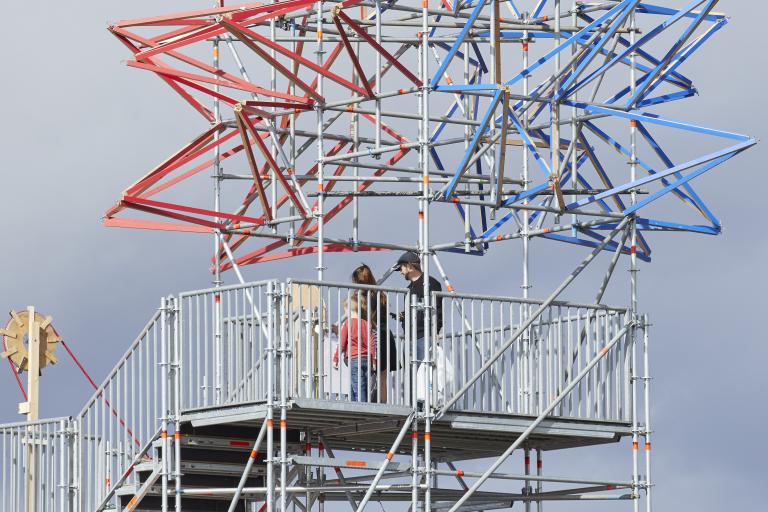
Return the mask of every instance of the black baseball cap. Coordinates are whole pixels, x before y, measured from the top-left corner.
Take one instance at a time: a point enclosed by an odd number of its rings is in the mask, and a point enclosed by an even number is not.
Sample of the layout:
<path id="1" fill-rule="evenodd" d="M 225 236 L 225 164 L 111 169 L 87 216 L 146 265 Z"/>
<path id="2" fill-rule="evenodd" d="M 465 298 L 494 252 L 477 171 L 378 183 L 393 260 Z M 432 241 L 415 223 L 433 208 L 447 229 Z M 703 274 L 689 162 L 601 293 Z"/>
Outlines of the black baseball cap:
<path id="1" fill-rule="evenodd" d="M 409 264 L 420 265 L 420 258 L 415 252 L 409 251 L 403 253 L 399 258 L 396 263 L 392 268 L 394 270 L 399 270 L 403 264 Z"/>

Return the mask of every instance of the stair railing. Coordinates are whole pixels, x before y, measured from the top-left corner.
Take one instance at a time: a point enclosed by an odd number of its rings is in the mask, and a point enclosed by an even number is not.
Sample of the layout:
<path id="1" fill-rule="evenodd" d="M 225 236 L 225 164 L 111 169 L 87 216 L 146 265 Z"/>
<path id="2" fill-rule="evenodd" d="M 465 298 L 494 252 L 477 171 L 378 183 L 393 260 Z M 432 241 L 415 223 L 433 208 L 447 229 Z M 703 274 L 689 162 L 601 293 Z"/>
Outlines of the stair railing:
<path id="1" fill-rule="evenodd" d="M 165 299 L 161 307 L 153 316 L 91 397 L 77 417 L 77 451 L 79 458 L 75 469 L 78 486 L 80 511 L 97 511 L 117 505 L 114 491 L 122 484 L 138 484 L 138 476 L 131 470 L 140 459 L 150 460 L 154 455 L 150 449 L 163 420 L 167 420 L 170 405 L 161 400 L 162 390 L 168 389 L 171 336 L 173 321 L 165 312 Z"/>

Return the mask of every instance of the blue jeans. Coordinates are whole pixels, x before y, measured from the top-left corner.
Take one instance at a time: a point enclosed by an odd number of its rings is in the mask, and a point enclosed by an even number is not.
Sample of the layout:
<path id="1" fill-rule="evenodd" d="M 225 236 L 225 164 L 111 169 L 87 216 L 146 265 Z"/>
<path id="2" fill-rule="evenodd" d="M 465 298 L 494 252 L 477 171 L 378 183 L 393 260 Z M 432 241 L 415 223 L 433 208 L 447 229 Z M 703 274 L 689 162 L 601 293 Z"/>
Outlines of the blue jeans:
<path id="1" fill-rule="evenodd" d="M 368 384 L 369 378 L 373 378 L 369 371 L 369 363 L 367 357 L 360 358 L 351 358 L 349 362 L 351 370 L 351 400 L 358 402 L 368 402 Z M 359 387 L 359 395 L 358 392 L 358 385 Z"/>

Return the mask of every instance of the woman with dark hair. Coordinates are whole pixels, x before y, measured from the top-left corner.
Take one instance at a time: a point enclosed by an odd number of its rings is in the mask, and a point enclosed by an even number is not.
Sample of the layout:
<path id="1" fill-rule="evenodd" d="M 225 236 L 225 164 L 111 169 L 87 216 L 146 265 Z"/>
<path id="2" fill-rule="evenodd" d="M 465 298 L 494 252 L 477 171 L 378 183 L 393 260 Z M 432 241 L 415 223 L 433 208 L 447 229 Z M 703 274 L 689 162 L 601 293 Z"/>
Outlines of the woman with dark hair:
<path id="1" fill-rule="evenodd" d="M 387 403 L 387 371 L 393 369 L 393 362 L 396 362 L 396 351 L 394 339 L 387 326 L 387 298 L 384 293 L 365 290 L 359 290 L 361 303 L 369 305 L 370 318 L 379 343 L 380 355 L 377 359 L 378 384 L 380 403 Z M 370 267 L 363 264 L 354 269 L 351 276 L 353 283 L 365 285 L 378 285 Z"/>

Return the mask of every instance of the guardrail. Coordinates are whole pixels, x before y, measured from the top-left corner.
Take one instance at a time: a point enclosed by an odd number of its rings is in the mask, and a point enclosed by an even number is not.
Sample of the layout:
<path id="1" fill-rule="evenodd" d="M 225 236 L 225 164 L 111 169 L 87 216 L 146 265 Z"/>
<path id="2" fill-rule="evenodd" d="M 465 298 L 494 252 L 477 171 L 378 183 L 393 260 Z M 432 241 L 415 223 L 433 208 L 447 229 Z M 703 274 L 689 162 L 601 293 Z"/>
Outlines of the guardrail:
<path id="1" fill-rule="evenodd" d="M 191 292 L 163 300 L 159 308 L 77 417 L 0 426 L 2 466 L 0 512 L 26 510 L 26 495 L 34 496 L 36 511 L 99 511 L 117 506 L 114 492 L 122 483 L 139 484 L 132 468 L 157 456 L 151 447 L 160 438 L 162 453 L 162 485 L 166 486 L 179 472 L 169 440 L 183 410 L 264 401 L 271 404 L 297 398 L 367 402 L 410 406 L 426 392 L 427 359 L 432 362 L 432 403 L 439 407 L 451 400 L 459 390 L 467 390 L 451 407 L 458 411 L 541 415 L 626 325 L 627 310 L 600 305 L 528 300 L 455 293 L 433 293 L 433 304 L 442 303 L 442 328 L 423 352 L 417 347 L 416 320 L 425 310 L 405 289 L 326 282 L 290 280 L 286 282 L 268 281 Z M 551 412 L 557 418 L 631 422 L 632 336 L 622 337 Z M 370 350 L 361 357 L 349 357 L 356 339 Z M 30 471 L 38 475 L 38 486 L 28 493 L 25 484 Z M 346 354 L 339 344 L 345 330 L 349 340 Z M 433 332 L 439 327 L 434 308 L 430 310 Z"/>
<path id="2" fill-rule="evenodd" d="M 510 340 L 516 340 L 464 394 L 453 408 L 469 411 L 539 415 L 626 324 L 626 309 L 595 305 L 555 302 L 542 309 L 540 301 L 466 294 L 434 293 L 435 299 L 443 301 L 444 326 L 436 341 L 435 360 L 438 404 L 458 391 Z M 630 337 L 625 335 L 591 372 L 553 411 L 553 415 L 564 418 L 630 421 Z M 519 331 L 525 321 L 531 318 L 535 311 L 539 313 L 529 328 Z"/>
<path id="3" fill-rule="evenodd" d="M 166 314 L 166 310 L 161 304 L 161 309 L 152 317 L 96 391 L 77 417 L 77 438 L 79 458 L 76 470 L 79 484 L 81 511 L 96 511 L 108 505 L 118 482 L 138 483 L 137 476 L 129 473 L 139 456 L 151 457 L 148 449 L 170 407 L 169 380 L 170 345 L 168 341 L 172 335 L 173 324 Z"/>
<path id="4" fill-rule="evenodd" d="M 15 512 L 31 510 L 38 512 L 66 512 L 75 510 L 73 499 L 74 479 L 73 420 L 69 418 L 56 418 L 27 423 L 16 423 L 0 425 L 0 512 Z M 31 475 L 38 475 L 34 480 Z"/>
<path id="5" fill-rule="evenodd" d="M 284 285 L 283 294 L 287 303 L 283 315 L 288 318 L 281 326 L 284 340 L 291 349 L 293 360 L 289 370 L 292 396 L 306 398 L 351 401 L 354 395 L 366 402 L 397 404 L 411 404 L 412 370 L 415 351 L 412 341 L 412 314 L 405 315 L 400 320 L 400 313 L 412 310 L 412 300 L 407 290 L 354 284 L 293 280 Z M 356 340 L 361 340 L 359 346 L 364 348 L 370 345 L 367 355 L 355 358 L 346 356 L 340 348 L 341 339 L 345 332 L 350 355 Z M 370 334 L 370 341 L 366 343 L 366 329 Z"/>
<path id="6" fill-rule="evenodd" d="M 262 400 L 266 399 L 268 387 L 264 368 L 266 364 L 268 339 L 273 329 L 269 318 L 274 312 L 272 291 L 276 285 L 274 281 L 263 281 L 249 284 L 208 289 L 180 294 L 178 300 L 178 328 L 180 333 L 181 401 L 183 410 Z"/>

